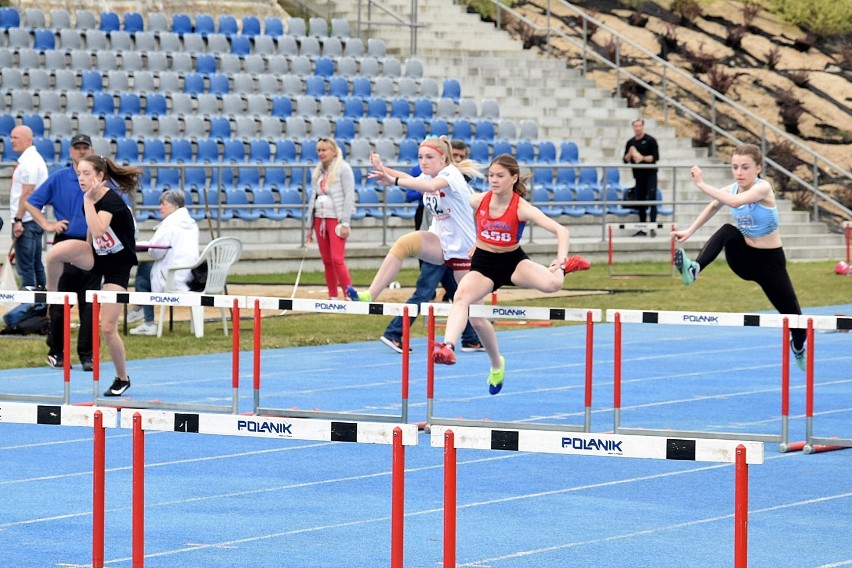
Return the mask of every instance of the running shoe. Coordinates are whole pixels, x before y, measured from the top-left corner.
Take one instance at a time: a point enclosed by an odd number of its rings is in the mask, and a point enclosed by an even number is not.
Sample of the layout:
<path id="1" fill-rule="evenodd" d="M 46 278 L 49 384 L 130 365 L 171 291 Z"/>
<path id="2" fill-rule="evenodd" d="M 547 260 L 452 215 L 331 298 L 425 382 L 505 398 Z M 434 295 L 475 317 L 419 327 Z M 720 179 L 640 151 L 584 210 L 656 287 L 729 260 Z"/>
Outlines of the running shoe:
<path id="1" fill-rule="evenodd" d="M 680 272 L 682 281 L 686 285 L 691 285 L 697 278 L 700 271 L 700 265 L 696 262 L 689 259 L 684 249 L 678 248 L 675 253 L 675 257 L 674 261 L 677 269 Z"/>
<path id="2" fill-rule="evenodd" d="M 802 372 L 806 372 L 806 348 L 804 344 L 799 352 L 794 348 L 792 337 L 790 341 L 790 346 L 796 363 L 798 367 Z"/>
<path id="3" fill-rule="evenodd" d="M 138 307 L 131 310 L 127 313 L 126 322 L 129 324 L 138 322 L 144 320 L 144 313 L 142 307 Z"/>
<path id="4" fill-rule="evenodd" d="M 359 292 L 351 285 L 346 287 L 346 291 L 347 295 L 351 301 L 371 302 L 371 295 L 367 292 Z"/>
<path id="5" fill-rule="evenodd" d="M 478 342 L 462 343 L 461 352 L 481 352 L 486 351 L 484 347 L 481 342 L 476 341 Z"/>
<path id="6" fill-rule="evenodd" d="M 500 356 L 501 365 L 499 369 L 491 369 L 488 380 L 489 388 L 489 393 L 492 395 L 496 395 L 501 391 L 503 384 L 505 369 L 505 360 L 503 356 Z"/>
<path id="7" fill-rule="evenodd" d="M 572 272 L 588 270 L 590 267 L 590 263 L 584 258 L 580 256 L 569 256 L 561 267 L 566 275 Z"/>
<path id="8" fill-rule="evenodd" d="M 391 349 L 397 353 L 402 354 L 403 350 L 402 342 L 400 340 L 394 339 L 389 338 L 383 335 L 378 339 L 383 343 Z M 413 351 L 411 347 L 409 347 L 409 354 Z"/>
<path id="9" fill-rule="evenodd" d="M 439 364 L 452 365 L 456 363 L 456 356 L 452 344 L 436 344 L 433 354 L 433 361 Z"/>
<path id="10" fill-rule="evenodd" d="M 158 325 L 153 322 L 145 322 L 128 331 L 132 335 L 156 336 L 158 332 Z"/>
<path id="11" fill-rule="evenodd" d="M 82 359 L 81 362 L 81 366 L 83 371 L 88 372 L 92 372 L 93 370 L 93 363 L 92 359 Z"/>
<path id="12" fill-rule="evenodd" d="M 104 392 L 104 396 L 108 397 L 121 396 L 130 386 L 129 375 L 127 380 L 123 380 L 117 377 L 114 380 L 113 384 Z"/>
<path id="13" fill-rule="evenodd" d="M 51 367 L 57 369 L 63 369 L 64 365 L 63 354 L 49 354 L 47 357 L 47 364 Z"/>

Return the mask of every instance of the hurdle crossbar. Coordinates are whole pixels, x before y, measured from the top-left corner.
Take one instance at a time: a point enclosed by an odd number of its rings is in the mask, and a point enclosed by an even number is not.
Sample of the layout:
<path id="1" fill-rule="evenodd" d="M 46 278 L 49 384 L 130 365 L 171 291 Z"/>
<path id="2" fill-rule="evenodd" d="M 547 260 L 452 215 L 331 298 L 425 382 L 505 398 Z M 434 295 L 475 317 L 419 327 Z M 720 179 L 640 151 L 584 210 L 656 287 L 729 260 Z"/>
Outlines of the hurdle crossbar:
<path id="1" fill-rule="evenodd" d="M 299 440 L 393 445 L 391 524 L 391 567 L 402 568 L 404 535 L 404 496 L 405 446 L 413 446 L 418 444 L 418 431 L 416 425 L 375 422 L 337 421 L 313 419 L 225 415 L 219 414 L 181 413 L 157 410 L 140 410 L 121 413 L 121 427 L 133 430 L 133 482 L 132 561 L 134 566 L 142 566 L 144 559 L 144 468 L 145 462 L 144 431 L 177 432 L 286 440 Z"/>
<path id="2" fill-rule="evenodd" d="M 778 314 L 758 314 L 742 313 L 654 311 L 609 309 L 606 313 L 606 321 L 614 324 L 614 432 L 618 433 L 657 436 L 678 435 L 693 438 L 707 438 L 741 440 L 753 440 L 778 443 L 780 452 L 801 450 L 804 445 L 800 442 L 789 443 L 789 329 L 808 327 L 804 320 L 806 316 Z M 662 324 L 719 327 L 749 327 L 782 328 L 781 403 L 781 431 L 778 435 L 751 433 L 718 432 L 668 429 L 628 428 L 621 426 L 622 348 L 622 323 Z M 813 342 L 811 334 L 807 349 L 808 353 L 813 353 Z M 807 358 L 812 361 L 812 355 Z"/>
<path id="3" fill-rule="evenodd" d="M 537 429 L 568 430 L 587 432 L 591 431 L 591 422 L 593 363 L 594 323 L 601 321 L 602 311 L 597 309 L 533 307 L 489 305 L 469 305 L 469 317 L 479 317 L 489 319 L 514 320 L 559 321 L 585 322 L 586 331 L 585 356 L 584 405 L 584 423 L 580 425 L 536 423 L 527 425 L 515 422 L 504 422 L 442 417 L 436 416 L 434 406 L 435 365 L 432 356 L 435 344 L 435 316 L 448 316 L 453 305 L 444 303 L 423 303 L 420 310 L 428 314 L 428 338 L 426 354 L 427 362 L 427 416 L 426 425 L 437 424 L 452 426 L 476 426 Z"/>
<path id="4" fill-rule="evenodd" d="M 834 316 L 803 316 L 807 322 L 808 344 L 809 355 L 807 361 L 806 398 L 806 440 L 801 449 L 804 453 L 808 454 L 852 448 L 852 438 L 836 436 L 814 436 L 814 410 L 815 384 L 813 367 L 814 363 L 814 333 L 816 329 L 828 331 L 847 331 L 852 330 L 852 317 Z"/>
<path id="5" fill-rule="evenodd" d="M 457 523 L 456 515 L 457 449 L 499 450 L 534 453 L 707 462 L 735 464 L 734 556 L 736 568 L 745 568 L 747 564 L 748 476 L 748 465 L 764 463 L 764 446 L 763 442 L 681 438 L 673 436 L 664 438 L 616 434 L 578 433 L 571 431 L 561 431 L 518 429 L 507 429 L 434 425 L 431 430 L 431 447 L 444 447 L 444 549 L 443 564 L 445 568 L 455 567 Z"/>
<path id="6" fill-rule="evenodd" d="M 71 315 L 70 306 L 77 304 L 77 295 L 66 292 L 53 292 L 18 290 L 11 291 L 0 290 L 0 302 L 35 303 L 41 303 L 49 305 L 63 305 L 63 395 L 55 395 L 25 394 L 0 393 L 0 400 L 31 402 L 39 402 L 49 404 L 61 404 L 66 405 L 70 404 L 70 380 L 71 362 L 70 319 Z"/>
<path id="7" fill-rule="evenodd" d="M 92 568 L 104 568 L 105 497 L 105 428 L 117 428 L 117 411 L 113 408 L 105 408 L 64 405 L 44 405 L 13 402 L 0 402 L 0 423 L 9 423 L 87 427 L 92 428 L 94 433 L 93 450 L 93 519 L 92 542 Z"/>
<path id="8" fill-rule="evenodd" d="M 253 364 L 254 397 L 253 411 L 255 415 L 307 418 L 336 419 L 402 423 L 408 422 L 410 353 L 408 348 L 410 339 L 410 317 L 416 317 L 418 313 L 418 306 L 414 304 L 363 302 L 248 296 L 245 303 L 254 310 L 254 351 Z M 262 320 L 260 315 L 262 310 L 288 311 L 345 315 L 400 316 L 403 321 L 400 413 L 396 415 L 274 408 L 261 406 L 261 346 Z"/>
<path id="9" fill-rule="evenodd" d="M 240 308 L 245 308 L 246 300 L 245 296 L 223 295 L 209 295 L 193 293 L 170 293 L 126 292 L 91 290 L 86 293 L 87 300 L 93 305 L 93 388 L 94 405 L 135 408 L 151 408 L 208 412 L 218 412 L 236 414 L 238 410 L 240 334 Z M 99 321 L 100 305 L 104 303 L 118 304 L 157 305 L 187 307 L 197 306 L 226 308 L 231 310 L 233 331 L 232 338 L 231 401 L 229 405 L 215 405 L 191 403 L 173 403 L 157 401 L 138 401 L 125 398 L 118 400 L 100 397 L 100 328 Z"/>
<path id="10" fill-rule="evenodd" d="M 649 222 L 637 222 L 635 223 L 607 223 L 606 225 L 608 244 L 608 269 L 610 278 L 623 277 L 670 277 L 675 275 L 674 257 L 675 253 L 675 246 L 674 241 L 668 238 L 668 230 L 674 231 L 676 227 L 673 223 L 668 229 L 665 223 Z M 660 231 L 670 243 L 669 252 L 669 261 L 670 271 L 667 273 L 615 273 L 614 270 L 614 230 Z"/>

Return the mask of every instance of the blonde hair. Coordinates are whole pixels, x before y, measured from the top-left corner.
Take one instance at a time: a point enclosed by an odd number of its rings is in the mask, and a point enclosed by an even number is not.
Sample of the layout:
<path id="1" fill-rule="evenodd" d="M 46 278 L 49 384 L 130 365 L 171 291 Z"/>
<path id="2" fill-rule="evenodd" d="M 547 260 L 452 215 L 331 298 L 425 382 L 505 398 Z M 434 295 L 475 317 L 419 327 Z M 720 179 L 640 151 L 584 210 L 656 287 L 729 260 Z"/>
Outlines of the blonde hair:
<path id="1" fill-rule="evenodd" d="M 436 149 L 445 158 L 445 163 L 455 165 L 463 175 L 479 178 L 484 177 L 477 164 L 468 158 L 458 163 L 453 161 L 452 150 L 452 146 L 450 141 L 445 135 L 438 137 L 428 137 L 421 142 L 420 146 L 426 146 Z"/>
<path id="2" fill-rule="evenodd" d="M 342 161 L 342 153 L 336 141 L 331 138 L 320 138 L 317 142 L 317 146 L 320 144 L 329 144 L 333 149 L 336 154 L 326 169 L 328 173 L 326 183 L 329 188 L 336 180 L 338 175 L 339 165 Z M 322 175 L 323 169 L 322 163 L 319 163 L 314 170 L 313 173 L 312 179 L 319 180 Z"/>

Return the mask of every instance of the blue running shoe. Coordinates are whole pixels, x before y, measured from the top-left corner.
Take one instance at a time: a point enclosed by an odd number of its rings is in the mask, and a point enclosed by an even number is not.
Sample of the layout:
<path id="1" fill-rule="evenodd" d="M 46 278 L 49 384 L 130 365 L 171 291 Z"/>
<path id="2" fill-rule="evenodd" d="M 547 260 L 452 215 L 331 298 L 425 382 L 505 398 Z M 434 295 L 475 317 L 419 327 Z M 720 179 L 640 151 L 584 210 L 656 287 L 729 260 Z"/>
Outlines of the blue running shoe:
<path id="1" fill-rule="evenodd" d="M 363 301 L 368 302 L 371 300 L 370 295 L 368 292 L 359 293 L 352 285 L 346 287 L 346 291 L 347 295 L 351 301 Z"/>
<path id="2" fill-rule="evenodd" d="M 503 384 L 505 369 L 505 360 L 503 356 L 500 356 L 501 366 L 499 369 L 491 369 L 488 380 L 489 386 L 489 393 L 492 395 L 496 395 L 501 391 Z"/>
<path id="3" fill-rule="evenodd" d="M 700 271 L 700 265 L 696 262 L 689 259 L 684 249 L 679 248 L 676 250 L 674 260 L 676 268 L 680 272 L 682 281 L 684 285 L 691 285 L 697 278 Z"/>
<path id="4" fill-rule="evenodd" d="M 806 355 L 806 347 L 803 345 L 800 351 L 796 350 L 793 344 L 793 340 L 791 338 L 790 343 L 791 349 L 798 367 L 802 372 L 806 372 L 806 366 L 807 362 Z"/>

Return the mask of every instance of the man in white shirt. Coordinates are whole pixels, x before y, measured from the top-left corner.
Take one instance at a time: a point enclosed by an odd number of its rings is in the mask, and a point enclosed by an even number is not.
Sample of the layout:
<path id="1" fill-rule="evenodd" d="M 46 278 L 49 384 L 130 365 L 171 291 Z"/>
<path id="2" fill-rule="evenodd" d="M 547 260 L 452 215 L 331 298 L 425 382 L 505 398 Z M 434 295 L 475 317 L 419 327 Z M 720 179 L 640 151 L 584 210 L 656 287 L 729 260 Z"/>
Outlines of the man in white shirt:
<path id="1" fill-rule="evenodd" d="M 17 270 L 20 276 L 22 288 L 44 288 L 46 284 L 46 276 L 42 260 L 42 242 L 43 230 L 26 210 L 25 203 L 30 194 L 48 178 L 47 165 L 33 144 L 33 132 L 28 126 L 17 126 L 11 132 L 10 139 L 13 150 L 20 154 L 12 176 L 10 195 L 10 213 L 13 220 L 12 233 L 15 243 L 15 254 Z"/>

